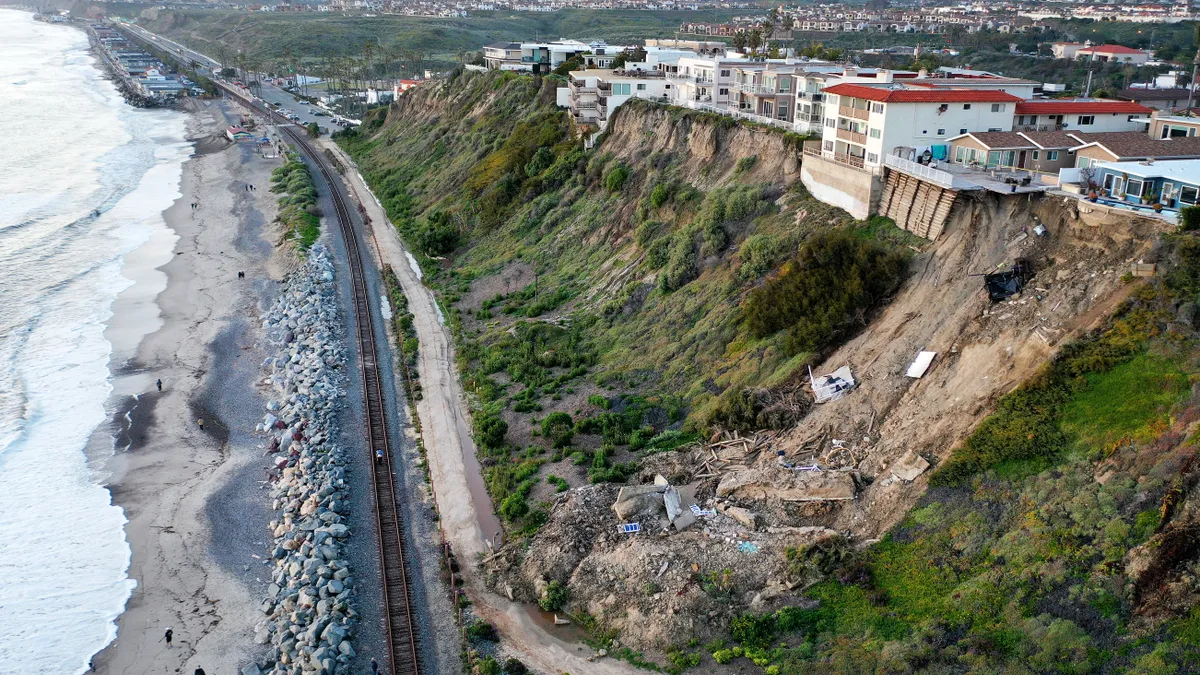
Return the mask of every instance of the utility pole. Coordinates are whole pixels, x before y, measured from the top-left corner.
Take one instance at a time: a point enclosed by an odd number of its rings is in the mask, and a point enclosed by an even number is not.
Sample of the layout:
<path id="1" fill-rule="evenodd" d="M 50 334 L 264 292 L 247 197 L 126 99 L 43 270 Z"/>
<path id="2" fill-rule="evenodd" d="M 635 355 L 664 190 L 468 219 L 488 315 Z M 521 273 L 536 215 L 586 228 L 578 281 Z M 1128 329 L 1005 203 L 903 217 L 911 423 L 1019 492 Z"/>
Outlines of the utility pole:
<path id="1" fill-rule="evenodd" d="M 1089 68 L 1087 81 L 1084 94 L 1085 99 L 1090 97 L 1093 71 Z"/>
<path id="2" fill-rule="evenodd" d="M 1186 113 L 1186 116 L 1191 116 L 1196 85 L 1197 72 L 1197 68 L 1200 67 L 1200 50 L 1198 50 L 1196 55 L 1193 60 L 1193 68 L 1191 78 L 1189 84 L 1189 93 Z"/>

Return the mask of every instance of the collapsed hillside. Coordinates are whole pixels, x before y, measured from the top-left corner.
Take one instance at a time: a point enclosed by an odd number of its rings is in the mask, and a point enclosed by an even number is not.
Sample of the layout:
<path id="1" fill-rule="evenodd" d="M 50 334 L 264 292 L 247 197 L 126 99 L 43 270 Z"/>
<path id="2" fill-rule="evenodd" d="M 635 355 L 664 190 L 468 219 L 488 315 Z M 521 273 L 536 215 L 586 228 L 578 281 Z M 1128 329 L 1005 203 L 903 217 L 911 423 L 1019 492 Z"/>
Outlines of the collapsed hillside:
<path id="1" fill-rule="evenodd" d="M 1193 586 L 1188 448 L 1192 326 L 1174 312 L 1199 290 L 1188 281 L 1130 280 L 1130 263 L 1162 257 L 1158 220 L 1090 221 L 1061 201 L 987 197 L 965 201 L 937 243 L 924 242 L 879 220 L 863 224 L 808 197 L 798 180 L 799 138 L 709 115 L 633 101 L 620 108 L 594 150 L 586 152 L 565 114 L 554 108 L 553 82 L 490 72 L 423 87 L 341 139 L 419 258 L 456 334 L 487 485 L 509 529 L 510 542 L 485 568 L 496 591 L 572 615 L 611 653 L 636 658 L 632 648 L 668 655 L 672 671 L 703 663 L 707 673 L 746 657 L 771 672 L 923 671 L 971 672 L 972 664 L 1007 662 L 1038 673 L 1069 662 L 1071 672 L 1155 662 L 1186 663 L 1193 628 L 1181 623 Z M 1023 294 L 992 306 L 978 276 L 1019 259 L 1030 261 L 1037 273 Z M 859 385 L 838 400 L 814 406 L 807 366 L 820 375 L 848 365 Z M 675 534 L 662 500 L 664 492 L 697 509 L 697 522 Z M 1141 406 L 1114 409 L 1107 400 L 1135 394 L 1142 371 L 1164 383 Z M 903 375 L 921 350 L 938 352 L 923 379 Z M 1171 601 L 1147 603 L 1147 579 L 1172 584 Z M 1043 509 L 1051 543 L 1044 546 L 1025 508 Z M 1069 376 L 1042 366 L 1061 351 Z M 618 533 L 620 522 L 641 522 L 641 534 Z M 1169 557 L 1154 552 L 1155 536 L 1168 540 Z M 1166 499 L 1171 505 L 1151 519 L 1148 506 Z M 1169 634 L 1179 645 L 1163 651 L 1154 642 Z M 1181 270 L 1200 264 L 1184 255 Z"/>

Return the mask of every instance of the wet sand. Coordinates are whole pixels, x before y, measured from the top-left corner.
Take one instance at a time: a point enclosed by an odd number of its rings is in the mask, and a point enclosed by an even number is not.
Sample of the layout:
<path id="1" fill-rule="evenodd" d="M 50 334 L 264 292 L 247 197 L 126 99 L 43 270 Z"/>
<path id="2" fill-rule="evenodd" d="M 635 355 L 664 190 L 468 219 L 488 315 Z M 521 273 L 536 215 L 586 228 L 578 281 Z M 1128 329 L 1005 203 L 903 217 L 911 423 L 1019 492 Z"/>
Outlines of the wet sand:
<path id="1" fill-rule="evenodd" d="M 117 438 L 109 485 L 114 502 L 125 509 L 132 557 L 129 574 L 138 583 L 118 623 L 118 638 L 94 659 L 97 672 L 126 674 L 191 672 L 199 666 L 209 673 L 237 673 L 255 657 L 254 624 L 262 617 L 257 607 L 267 583 L 265 527 L 271 516 L 262 483 L 263 452 L 253 430 L 263 408 L 255 385 L 264 353 L 258 315 L 273 297 L 283 266 L 268 232 L 276 210 L 268 176 L 281 160 L 260 158 L 252 146 L 221 143 L 219 134 L 239 114 L 219 101 L 203 103 L 190 117 L 188 130 L 197 150 L 184 165 L 179 200 L 163 214 L 177 237 L 173 256 L 162 268 L 169 280 L 157 300 L 163 325 L 142 340 L 133 359 L 115 374 L 111 433 Z M 162 637 L 169 626 L 173 631 L 173 645 L 168 647 Z M 164 382 L 161 394 L 155 387 L 156 378 Z M 252 192 L 245 189 L 246 182 L 260 188 Z M 113 318 L 117 331 L 123 317 Z"/>

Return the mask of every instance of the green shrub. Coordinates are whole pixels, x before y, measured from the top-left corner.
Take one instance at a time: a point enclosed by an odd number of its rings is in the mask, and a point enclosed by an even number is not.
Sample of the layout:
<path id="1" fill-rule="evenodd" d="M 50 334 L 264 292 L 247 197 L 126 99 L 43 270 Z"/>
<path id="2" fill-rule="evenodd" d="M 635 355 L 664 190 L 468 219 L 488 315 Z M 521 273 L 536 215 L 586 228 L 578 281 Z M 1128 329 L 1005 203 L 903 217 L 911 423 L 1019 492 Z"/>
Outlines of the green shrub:
<path id="1" fill-rule="evenodd" d="M 631 174 L 629 168 L 623 163 L 619 163 L 609 168 L 604 177 L 604 185 L 606 190 L 613 193 L 621 191 L 624 187 Z"/>
<path id="2" fill-rule="evenodd" d="M 522 662 L 515 658 L 510 658 L 505 661 L 503 668 L 504 675 L 527 675 L 528 669 Z"/>
<path id="3" fill-rule="evenodd" d="M 538 601 L 539 606 L 545 611 L 555 611 L 564 607 L 569 599 L 570 595 L 570 591 L 567 586 L 557 581 L 550 581 Z"/>
<path id="4" fill-rule="evenodd" d="M 736 165 L 735 174 L 741 174 L 751 170 L 755 165 L 758 158 L 756 154 L 739 159 Z"/>
<path id="5" fill-rule="evenodd" d="M 494 657 L 488 656 L 476 663 L 476 670 L 479 675 L 501 675 L 501 667 Z"/>
<path id="6" fill-rule="evenodd" d="M 500 506 L 501 515 L 511 523 L 518 520 L 529 512 L 529 507 L 525 500 L 524 496 L 517 493 L 513 493 L 504 498 Z"/>
<path id="7" fill-rule="evenodd" d="M 483 447 L 489 449 L 498 449 L 504 447 L 508 425 L 502 418 L 485 415 L 481 415 L 475 419 L 476 435 L 476 440 Z"/>
<path id="8" fill-rule="evenodd" d="M 769 614 L 760 615 L 742 614 L 732 619 L 730 625 L 731 636 L 745 647 L 760 648 L 767 647 L 775 636 L 775 627 L 773 615 Z"/>
<path id="9" fill-rule="evenodd" d="M 499 636 L 495 627 L 491 624 L 482 620 L 476 620 L 469 624 L 466 630 L 469 637 L 494 642 L 499 641 Z"/>
<path id="10" fill-rule="evenodd" d="M 664 183 L 658 183 L 651 192 L 650 197 L 650 203 L 655 208 L 659 208 L 665 205 L 671 199 L 672 193 L 671 185 Z"/>
<path id="11" fill-rule="evenodd" d="M 757 279 L 774 268 L 778 260 L 782 248 L 776 238 L 770 235 L 762 234 L 755 234 L 746 238 L 738 251 L 738 257 L 742 264 L 739 269 L 739 276 L 743 279 Z"/>
<path id="12" fill-rule="evenodd" d="M 1193 231 L 1200 230 L 1200 206 L 1185 206 L 1180 209 L 1180 226 L 1182 231 Z"/>
<path id="13" fill-rule="evenodd" d="M 418 231 L 418 244 L 426 255 L 435 256 L 441 256 L 449 253 L 457 247 L 459 239 L 458 227 L 453 223 L 453 217 L 443 211 L 438 211 L 429 215 L 426 220 L 426 224 Z"/>
<path id="14" fill-rule="evenodd" d="M 798 256 L 788 264 L 783 274 L 751 293 L 745 308 L 746 322 L 752 334 L 761 339 L 787 328 L 787 350 L 793 354 L 805 351 L 818 351 L 835 344 L 846 334 L 851 323 L 882 302 L 899 288 L 907 269 L 907 260 L 904 254 L 875 242 L 856 238 L 846 230 L 835 230 L 816 235 L 802 246 Z"/>
<path id="15" fill-rule="evenodd" d="M 565 447 L 571 443 L 574 433 L 574 424 L 571 416 L 564 412 L 553 412 L 542 421 L 541 429 L 544 436 L 549 439 L 555 448 Z"/>
<path id="16" fill-rule="evenodd" d="M 716 663 L 723 665 L 731 663 L 735 657 L 733 650 L 729 649 L 721 649 L 712 653 L 712 657 Z"/>
<path id="17" fill-rule="evenodd" d="M 696 257 L 696 248 L 693 235 L 690 229 L 685 229 L 677 232 L 672 236 L 665 267 L 659 277 L 659 284 L 661 289 L 666 292 L 677 290 L 694 279 L 698 272 Z"/>
<path id="18" fill-rule="evenodd" d="M 589 395 L 587 400 L 589 404 L 606 410 L 610 408 L 611 404 L 610 400 L 608 398 L 598 394 Z"/>

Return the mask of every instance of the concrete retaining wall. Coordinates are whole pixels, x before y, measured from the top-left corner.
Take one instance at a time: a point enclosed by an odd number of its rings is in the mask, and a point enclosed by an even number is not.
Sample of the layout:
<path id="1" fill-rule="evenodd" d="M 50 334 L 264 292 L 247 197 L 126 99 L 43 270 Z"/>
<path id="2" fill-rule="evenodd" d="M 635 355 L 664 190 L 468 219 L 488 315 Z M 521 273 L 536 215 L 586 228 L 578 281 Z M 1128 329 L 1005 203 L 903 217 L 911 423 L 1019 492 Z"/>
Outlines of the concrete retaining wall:
<path id="1" fill-rule="evenodd" d="M 882 191 L 882 179 L 868 172 L 816 156 L 805 154 L 802 159 L 801 174 L 801 181 L 813 196 L 821 201 L 845 210 L 857 219 L 866 219 L 876 206 Z"/>

